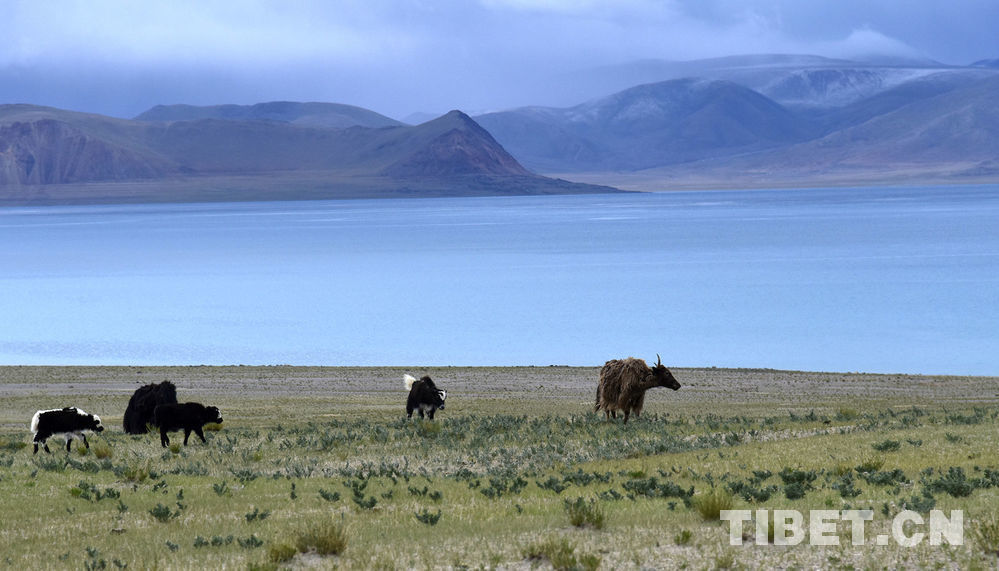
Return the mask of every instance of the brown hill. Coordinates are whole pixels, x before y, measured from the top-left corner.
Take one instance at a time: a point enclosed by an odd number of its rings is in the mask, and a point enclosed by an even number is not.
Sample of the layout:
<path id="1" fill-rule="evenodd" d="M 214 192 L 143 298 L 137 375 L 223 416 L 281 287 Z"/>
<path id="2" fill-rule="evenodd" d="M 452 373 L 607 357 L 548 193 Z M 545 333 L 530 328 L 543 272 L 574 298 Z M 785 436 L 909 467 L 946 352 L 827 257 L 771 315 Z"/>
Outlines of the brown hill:
<path id="1" fill-rule="evenodd" d="M 527 171 L 472 119 L 457 110 L 418 126 L 328 128 L 274 121 L 209 119 L 182 121 L 132 121 L 26 105 L 0 105 L 0 203 L 110 202 L 289 199 L 376 196 L 414 196 L 611 192 L 616 189 L 571 183 L 538 176 Z"/>

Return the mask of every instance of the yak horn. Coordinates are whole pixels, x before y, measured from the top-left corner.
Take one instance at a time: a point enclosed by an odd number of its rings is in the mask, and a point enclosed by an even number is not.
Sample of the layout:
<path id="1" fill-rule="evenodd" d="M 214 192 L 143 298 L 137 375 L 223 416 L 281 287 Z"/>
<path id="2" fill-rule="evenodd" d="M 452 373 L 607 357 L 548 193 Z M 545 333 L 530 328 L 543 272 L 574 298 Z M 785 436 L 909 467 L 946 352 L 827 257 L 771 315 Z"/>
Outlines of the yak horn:
<path id="1" fill-rule="evenodd" d="M 661 360 L 661 358 L 658 353 L 657 356 L 657 366 L 661 366 L 662 365 Z"/>

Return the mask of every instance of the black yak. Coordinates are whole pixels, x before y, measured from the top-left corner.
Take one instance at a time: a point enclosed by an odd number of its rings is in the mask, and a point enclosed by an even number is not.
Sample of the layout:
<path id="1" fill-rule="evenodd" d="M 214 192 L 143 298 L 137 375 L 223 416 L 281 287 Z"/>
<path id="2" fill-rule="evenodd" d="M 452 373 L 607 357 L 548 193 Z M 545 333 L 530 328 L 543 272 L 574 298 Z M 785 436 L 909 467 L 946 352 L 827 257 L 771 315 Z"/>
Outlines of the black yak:
<path id="1" fill-rule="evenodd" d="M 447 393 L 445 390 L 439 390 L 429 376 L 423 376 L 419 381 L 407 373 L 404 377 L 405 386 L 409 391 L 406 408 L 408 418 L 412 417 L 414 410 L 418 411 L 420 417 L 424 418 L 425 413 L 432 420 L 437 409 L 445 409 L 445 401 Z"/>
<path id="2" fill-rule="evenodd" d="M 89 444 L 83 431 L 100 432 L 104 430 L 100 417 L 93 415 L 74 407 L 67 407 L 61 409 L 41 410 L 37 411 L 32 418 L 30 428 L 33 435 L 34 449 L 33 454 L 37 454 L 40 442 L 47 453 L 51 453 L 46 441 L 50 436 L 62 435 L 66 441 L 66 449 L 69 453 L 71 443 L 74 437 L 82 439 L 85 446 L 89 450 Z"/>
<path id="3" fill-rule="evenodd" d="M 169 443 L 167 432 L 184 430 L 184 446 L 188 445 L 188 440 L 191 432 L 194 431 L 203 443 L 207 442 L 203 432 L 203 425 L 210 423 L 222 423 L 223 419 L 218 408 L 213 406 L 207 407 L 197 402 L 189 402 L 180 404 L 175 403 L 158 405 L 154 411 L 154 423 L 159 427 L 162 447 L 167 447 Z"/>
<path id="4" fill-rule="evenodd" d="M 134 392 L 127 406 L 123 419 L 123 427 L 125 432 L 129 434 L 144 434 L 148 432 L 147 425 L 154 424 L 154 411 L 157 405 L 177 403 L 176 390 L 174 384 L 167 380 L 161 383 L 152 383 L 141 387 Z"/>
<path id="5" fill-rule="evenodd" d="M 677 391 L 681 386 L 668 369 L 661 362 L 658 354 L 656 367 L 650 369 L 644 360 L 632 358 L 607 361 L 601 370 L 596 396 L 595 412 L 604 409 L 607 419 L 616 418 L 616 411 L 621 410 L 624 414 L 624 423 L 628 422 L 629 416 L 633 411 L 637 418 L 642 411 L 646 390 L 655 387 L 666 387 Z"/>

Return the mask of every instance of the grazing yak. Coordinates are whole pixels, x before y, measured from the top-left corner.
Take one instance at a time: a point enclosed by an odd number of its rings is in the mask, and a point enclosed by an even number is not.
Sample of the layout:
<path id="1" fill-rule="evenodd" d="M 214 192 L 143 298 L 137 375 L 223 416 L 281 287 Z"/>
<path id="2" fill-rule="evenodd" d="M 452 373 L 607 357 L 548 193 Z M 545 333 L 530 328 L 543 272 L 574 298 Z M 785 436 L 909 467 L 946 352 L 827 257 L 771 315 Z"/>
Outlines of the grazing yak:
<path id="1" fill-rule="evenodd" d="M 167 380 L 161 383 L 152 383 L 141 387 L 134 392 L 127 406 L 123 419 L 123 427 L 125 432 L 129 434 L 144 434 L 148 432 L 147 425 L 154 424 L 154 411 L 157 406 L 163 404 L 177 404 L 176 389 L 174 384 Z"/>
<path id="2" fill-rule="evenodd" d="M 445 402 L 447 391 L 438 389 L 429 376 L 423 376 L 419 381 L 407 373 L 404 377 L 405 388 L 409 391 L 406 407 L 408 418 L 412 418 L 414 410 L 418 411 L 420 417 L 424 418 L 425 412 L 432 421 L 436 410 L 445 408 Z"/>
<path id="3" fill-rule="evenodd" d="M 191 432 L 194 431 L 203 443 L 207 442 L 202 429 L 205 424 L 212 423 L 222 423 L 223 419 L 218 408 L 213 406 L 208 407 L 196 402 L 160 404 L 154 410 L 154 423 L 159 427 L 162 447 L 167 447 L 169 443 L 167 432 L 184 430 L 184 446 L 188 445 L 188 440 Z"/>
<path id="4" fill-rule="evenodd" d="M 51 453 L 46 441 L 51 437 L 57 435 L 63 436 L 66 441 L 66 449 L 69 453 L 71 443 L 74 437 L 82 440 L 86 448 L 89 449 L 89 444 L 83 431 L 100 432 L 104 430 L 100 417 L 93 415 L 74 407 L 67 407 L 61 409 L 41 410 L 37 411 L 32 418 L 30 428 L 33 435 L 34 449 L 33 454 L 37 454 L 40 442 L 47 453 Z"/>
<path id="5" fill-rule="evenodd" d="M 661 358 L 657 355 L 657 365 L 650 369 L 644 360 L 632 358 L 607 361 L 601 370 L 596 396 L 595 412 L 604 409 L 607 419 L 616 418 L 616 411 L 622 410 L 625 424 L 633 411 L 638 418 L 644 405 L 645 392 L 652 387 L 667 387 L 677 391 L 681 386 L 671 373 L 661 362 Z"/>

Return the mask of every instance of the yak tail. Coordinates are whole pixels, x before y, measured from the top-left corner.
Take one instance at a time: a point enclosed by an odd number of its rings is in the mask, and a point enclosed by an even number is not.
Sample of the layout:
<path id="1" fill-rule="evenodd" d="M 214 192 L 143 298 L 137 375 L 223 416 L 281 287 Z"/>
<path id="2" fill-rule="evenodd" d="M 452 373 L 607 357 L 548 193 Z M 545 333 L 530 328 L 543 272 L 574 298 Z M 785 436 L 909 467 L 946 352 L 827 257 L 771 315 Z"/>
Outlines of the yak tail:
<path id="1" fill-rule="evenodd" d="M 416 378 L 408 374 L 404 374 L 404 381 L 406 390 L 411 390 L 413 385 L 417 380 Z"/>
<path id="2" fill-rule="evenodd" d="M 43 411 L 39 410 L 33 415 L 30 426 L 31 431 L 33 434 L 37 434 L 39 422 L 40 420 L 40 416 Z"/>
<path id="3" fill-rule="evenodd" d="M 596 398 L 594 412 L 598 412 L 600 408 L 600 402 L 601 394 L 600 387 L 598 387 L 596 394 Z"/>

